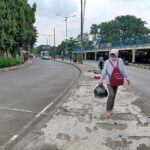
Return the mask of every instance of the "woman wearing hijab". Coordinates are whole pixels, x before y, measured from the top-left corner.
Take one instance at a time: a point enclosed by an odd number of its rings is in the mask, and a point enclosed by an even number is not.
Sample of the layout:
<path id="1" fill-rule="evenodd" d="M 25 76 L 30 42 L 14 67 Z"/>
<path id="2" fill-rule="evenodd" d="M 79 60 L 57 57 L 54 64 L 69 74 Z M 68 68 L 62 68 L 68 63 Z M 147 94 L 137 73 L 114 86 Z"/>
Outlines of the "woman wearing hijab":
<path id="1" fill-rule="evenodd" d="M 114 103 L 118 87 L 118 85 L 114 85 L 116 86 L 110 84 L 110 79 L 112 72 L 113 74 L 114 66 L 118 66 L 118 68 L 123 77 L 127 80 L 129 86 L 130 84 L 130 80 L 128 79 L 128 75 L 127 75 L 123 61 L 121 58 L 118 58 L 119 53 L 118 49 L 112 49 L 110 52 L 109 59 L 105 61 L 103 70 L 102 71 L 101 79 L 99 85 L 102 85 L 103 80 L 106 79 L 107 86 L 108 88 L 109 94 L 107 102 L 106 110 L 106 114 L 109 118 L 113 113 L 112 112 L 114 105 Z"/>

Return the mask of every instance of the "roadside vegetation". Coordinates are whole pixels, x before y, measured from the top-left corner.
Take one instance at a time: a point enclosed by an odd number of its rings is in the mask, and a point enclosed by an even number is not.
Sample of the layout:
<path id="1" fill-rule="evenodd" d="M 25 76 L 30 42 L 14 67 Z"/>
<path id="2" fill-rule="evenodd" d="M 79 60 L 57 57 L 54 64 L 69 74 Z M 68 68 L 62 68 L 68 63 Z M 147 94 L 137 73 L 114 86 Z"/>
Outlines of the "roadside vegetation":
<path id="1" fill-rule="evenodd" d="M 0 57 L 0 68 L 2 68 L 14 66 L 19 65 L 24 63 L 24 61 L 22 57 L 14 58 L 4 57 Z"/>
<path id="2" fill-rule="evenodd" d="M 0 11 L 1 9 L 0 16 L 0 68 L 5 67 L 12 66 L 23 63 L 23 59 L 18 57 L 23 57 L 23 51 L 31 51 L 33 48 L 36 41 L 37 36 L 37 32 L 35 27 L 34 26 L 35 20 L 36 6 L 35 2 L 32 6 L 29 5 L 27 0 L 18 0 L 20 1 L 12 0 L 0 0 Z"/>

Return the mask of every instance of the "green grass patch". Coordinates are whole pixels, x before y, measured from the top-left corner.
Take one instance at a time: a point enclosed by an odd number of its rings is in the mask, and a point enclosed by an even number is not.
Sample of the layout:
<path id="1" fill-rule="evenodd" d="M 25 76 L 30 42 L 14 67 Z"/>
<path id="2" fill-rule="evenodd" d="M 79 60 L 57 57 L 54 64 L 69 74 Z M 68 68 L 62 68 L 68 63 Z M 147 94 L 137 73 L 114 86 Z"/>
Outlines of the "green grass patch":
<path id="1" fill-rule="evenodd" d="M 24 63 L 24 62 L 23 58 L 20 57 L 16 58 L 2 57 L 0 57 L 0 68 L 2 68 L 14 66 L 19 65 Z"/>

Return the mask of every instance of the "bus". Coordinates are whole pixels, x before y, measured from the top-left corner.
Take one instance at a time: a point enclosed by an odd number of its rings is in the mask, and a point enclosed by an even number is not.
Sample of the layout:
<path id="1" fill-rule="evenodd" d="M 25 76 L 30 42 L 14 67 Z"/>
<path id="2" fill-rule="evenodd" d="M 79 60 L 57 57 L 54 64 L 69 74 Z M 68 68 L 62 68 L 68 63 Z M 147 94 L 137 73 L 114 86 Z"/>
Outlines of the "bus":
<path id="1" fill-rule="evenodd" d="M 40 57 L 42 58 L 40 59 L 49 59 L 50 57 L 49 56 L 49 52 L 47 51 L 41 51 Z"/>

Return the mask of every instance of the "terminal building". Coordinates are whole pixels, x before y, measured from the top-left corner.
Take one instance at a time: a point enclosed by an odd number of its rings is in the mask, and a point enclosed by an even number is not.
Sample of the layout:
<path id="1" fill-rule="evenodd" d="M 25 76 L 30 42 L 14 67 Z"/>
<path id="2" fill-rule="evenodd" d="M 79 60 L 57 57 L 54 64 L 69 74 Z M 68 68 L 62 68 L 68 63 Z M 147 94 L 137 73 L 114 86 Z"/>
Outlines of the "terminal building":
<path id="1" fill-rule="evenodd" d="M 120 57 L 125 61 L 131 62 L 134 63 L 150 63 L 150 36 L 146 37 L 138 38 L 130 38 L 123 40 L 115 41 L 111 43 L 99 43 L 95 46 L 93 46 L 83 47 L 82 51 L 81 48 L 78 47 L 73 50 L 73 54 L 76 56 L 81 53 L 83 54 L 83 59 L 86 60 L 98 60 L 99 56 L 102 55 L 106 61 L 107 57 L 108 58 L 110 50 L 113 48 L 117 48 L 119 51 L 119 57 Z"/>

